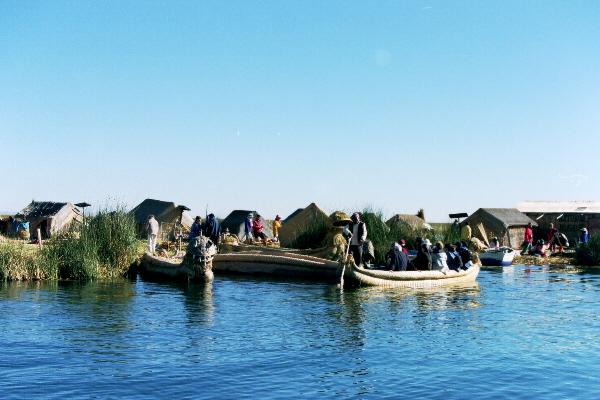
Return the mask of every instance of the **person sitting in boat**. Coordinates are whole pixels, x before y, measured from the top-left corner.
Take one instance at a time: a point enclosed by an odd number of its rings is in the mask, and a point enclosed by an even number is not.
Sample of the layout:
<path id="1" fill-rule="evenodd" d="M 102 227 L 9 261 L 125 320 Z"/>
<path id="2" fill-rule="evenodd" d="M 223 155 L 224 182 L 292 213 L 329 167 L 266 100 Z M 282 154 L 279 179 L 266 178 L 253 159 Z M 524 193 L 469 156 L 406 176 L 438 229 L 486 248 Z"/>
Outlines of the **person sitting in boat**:
<path id="1" fill-rule="evenodd" d="M 255 239 L 258 239 L 262 240 L 265 245 L 267 241 L 267 237 L 264 231 L 264 224 L 262 218 L 259 214 L 257 214 L 254 219 L 252 223 L 252 235 L 253 235 Z"/>
<path id="2" fill-rule="evenodd" d="M 400 245 L 403 253 L 407 255 L 408 258 L 409 252 L 409 251 L 407 247 L 407 244 L 405 239 L 402 239 L 398 242 Z"/>
<path id="3" fill-rule="evenodd" d="M 449 244 L 446 246 L 446 250 L 447 264 L 448 268 L 458 272 L 463 267 L 463 263 L 461 257 L 457 251 L 456 246 Z"/>
<path id="4" fill-rule="evenodd" d="M 413 264 L 416 270 L 432 270 L 432 259 L 431 255 L 428 250 L 426 244 L 422 243 L 418 250 L 416 257 L 413 262 Z"/>
<path id="5" fill-rule="evenodd" d="M 201 220 L 200 216 L 196 216 L 194 222 L 191 227 L 189 237 L 190 240 L 194 239 L 200 235 L 202 231 Z"/>
<path id="6" fill-rule="evenodd" d="M 432 270 L 438 270 L 443 272 L 447 272 L 449 270 L 447 262 L 447 256 L 444 250 L 444 246 L 442 242 L 439 241 L 433 246 L 431 255 L 432 265 Z"/>
<path id="7" fill-rule="evenodd" d="M 587 244 L 589 241 L 589 234 L 587 228 L 586 229 L 585 227 L 580 230 L 579 239 L 579 243 L 582 244 Z"/>
<path id="8" fill-rule="evenodd" d="M 467 243 L 463 241 L 460 241 L 455 244 L 458 254 L 460 255 L 463 266 L 466 266 L 467 264 L 472 262 L 472 254 L 468 247 Z"/>
<path id="9" fill-rule="evenodd" d="M 496 250 L 500 248 L 500 245 L 499 240 L 497 237 L 493 237 L 490 242 L 490 244 L 489 249 L 494 250 Z"/>
<path id="10" fill-rule="evenodd" d="M 214 244 L 218 246 L 220 241 L 221 232 L 221 228 L 219 223 L 214 214 L 212 213 L 208 215 L 204 224 L 202 224 L 202 231 L 203 235 L 209 238 Z"/>
<path id="11" fill-rule="evenodd" d="M 281 219 L 282 218 L 278 215 L 277 214 L 272 224 L 272 230 L 274 238 L 275 241 L 279 241 L 278 237 L 279 235 L 279 231 L 282 225 Z"/>
<path id="12" fill-rule="evenodd" d="M 346 236 L 350 238 L 350 243 L 349 250 L 353 256 L 354 259 L 357 266 L 360 266 L 362 264 L 363 246 L 367 238 L 367 228 L 365 223 L 360 221 L 360 214 L 356 211 L 351 217 L 351 223 L 345 228 L 344 232 Z"/>
<path id="13" fill-rule="evenodd" d="M 392 247 L 389 253 L 388 252 L 390 261 L 389 266 L 390 266 L 390 270 L 395 271 L 406 271 L 410 263 L 408 256 L 403 250 L 401 243 L 399 241 L 392 243 Z"/>

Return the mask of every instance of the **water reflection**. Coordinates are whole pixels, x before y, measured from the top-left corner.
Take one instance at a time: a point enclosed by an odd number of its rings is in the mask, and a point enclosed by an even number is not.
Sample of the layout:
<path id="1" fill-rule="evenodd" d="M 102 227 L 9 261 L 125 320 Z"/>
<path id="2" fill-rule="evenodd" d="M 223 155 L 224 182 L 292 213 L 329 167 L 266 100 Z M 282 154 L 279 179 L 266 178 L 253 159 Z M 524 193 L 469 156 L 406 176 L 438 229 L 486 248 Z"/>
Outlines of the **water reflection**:
<path id="1" fill-rule="evenodd" d="M 213 298 L 213 284 L 193 284 L 191 283 L 181 288 L 184 296 L 184 305 L 188 315 L 188 320 L 190 324 L 194 324 L 199 323 L 204 325 L 211 326 L 214 324 L 214 312 L 215 308 Z"/>

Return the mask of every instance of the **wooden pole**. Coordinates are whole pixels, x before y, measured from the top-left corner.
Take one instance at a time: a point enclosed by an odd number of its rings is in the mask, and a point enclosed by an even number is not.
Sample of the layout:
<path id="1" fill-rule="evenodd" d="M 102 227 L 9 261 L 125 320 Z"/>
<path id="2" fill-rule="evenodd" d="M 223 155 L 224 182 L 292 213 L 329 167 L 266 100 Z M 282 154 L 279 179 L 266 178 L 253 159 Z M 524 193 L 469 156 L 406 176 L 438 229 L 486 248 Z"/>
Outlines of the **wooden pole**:
<path id="1" fill-rule="evenodd" d="M 38 227 L 36 231 L 37 235 L 37 237 L 39 248 L 42 248 L 42 240 L 41 229 Z"/>

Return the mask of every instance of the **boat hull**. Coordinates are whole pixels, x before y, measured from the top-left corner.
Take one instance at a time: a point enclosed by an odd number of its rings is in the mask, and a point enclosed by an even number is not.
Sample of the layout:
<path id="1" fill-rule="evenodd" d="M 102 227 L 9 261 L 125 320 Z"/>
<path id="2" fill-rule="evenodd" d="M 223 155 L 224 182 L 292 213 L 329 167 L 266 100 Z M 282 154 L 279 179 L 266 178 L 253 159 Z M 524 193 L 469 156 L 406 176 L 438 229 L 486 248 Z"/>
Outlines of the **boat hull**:
<path id="1" fill-rule="evenodd" d="M 512 249 L 508 250 L 499 250 L 486 251 L 480 255 L 480 261 L 483 266 L 487 266 L 504 267 L 512 265 L 516 252 Z"/>
<path id="2" fill-rule="evenodd" d="M 294 278 L 307 279 L 329 283 L 338 282 L 340 275 L 340 267 L 338 262 L 332 261 L 310 256 L 295 254 L 229 253 L 231 254 L 219 254 L 214 257 L 213 262 L 213 270 L 218 274 L 236 274 L 266 276 L 271 276 L 283 278 Z"/>
<path id="3" fill-rule="evenodd" d="M 141 260 L 139 272 L 144 276 L 150 277 L 156 279 L 161 279 L 179 281 L 185 281 L 208 282 L 212 281 L 214 276 L 209 264 L 208 269 L 203 265 L 190 266 L 183 262 L 183 258 L 177 259 L 170 259 L 159 257 L 146 253 Z"/>
<path id="4" fill-rule="evenodd" d="M 440 271 L 405 271 L 399 272 L 375 270 L 368 270 L 357 266 L 352 262 L 345 267 L 344 278 L 344 284 L 350 286 L 354 285 L 365 286 L 374 286 L 398 288 L 424 289 L 475 282 L 480 271 L 480 265 L 476 264 L 472 266 L 467 270 L 458 272 L 450 271 L 444 274 Z"/>

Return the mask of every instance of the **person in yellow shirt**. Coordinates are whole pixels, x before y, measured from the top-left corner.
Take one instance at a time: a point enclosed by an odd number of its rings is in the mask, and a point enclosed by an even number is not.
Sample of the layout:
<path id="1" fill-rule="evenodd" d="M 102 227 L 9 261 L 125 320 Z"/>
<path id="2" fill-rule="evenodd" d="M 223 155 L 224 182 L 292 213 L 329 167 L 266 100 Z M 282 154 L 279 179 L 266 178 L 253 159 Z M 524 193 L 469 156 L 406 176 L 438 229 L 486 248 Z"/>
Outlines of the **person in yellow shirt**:
<path id="1" fill-rule="evenodd" d="M 278 237 L 279 235 L 279 231 L 282 225 L 281 221 L 281 217 L 278 215 L 277 214 L 272 224 L 272 230 L 274 237 L 276 241 L 279 241 Z"/>
<path id="2" fill-rule="evenodd" d="M 468 241 L 466 242 L 470 241 L 470 240 L 472 236 L 472 230 L 468 222 L 464 222 L 464 224 L 461 229 L 460 236 L 461 240 Z"/>

